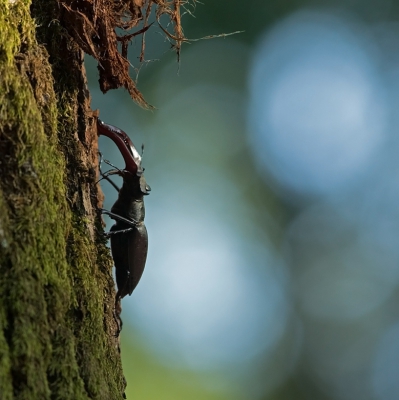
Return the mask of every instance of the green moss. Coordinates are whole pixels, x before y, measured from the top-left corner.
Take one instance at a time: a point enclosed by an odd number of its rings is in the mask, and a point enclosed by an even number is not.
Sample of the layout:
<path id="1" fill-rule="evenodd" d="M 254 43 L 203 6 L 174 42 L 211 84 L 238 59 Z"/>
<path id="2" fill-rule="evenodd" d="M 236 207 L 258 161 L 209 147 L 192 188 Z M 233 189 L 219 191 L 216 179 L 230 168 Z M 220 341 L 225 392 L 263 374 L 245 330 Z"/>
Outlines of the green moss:
<path id="1" fill-rule="evenodd" d="M 30 1 L 18 1 L 11 5 L 9 1 L 0 0 L 0 175 L 0 354 L 0 391 L 2 399 L 119 399 L 123 390 L 123 379 L 119 355 L 111 330 L 113 325 L 112 307 L 114 292 L 108 253 L 101 238 L 97 236 L 93 219 L 85 216 L 81 191 L 84 186 L 95 183 L 80 159 L 82 148 L 76 136 L 81 90 L 76 79 L 76 70 L 71 72 L 67 67 L 61 74 L 62 61 L 54 51 L 51 66 L 46 49 L 37 43 L 35 35 L 35 22 L 30 15 Z M 43 10 L 47 12 L 52 2 L 43 0 Z M 60 37 L 55 36 L 50 47 L 60 43 Z M 61 34 L 61 29 L 54 24 L 54 30 Z"/>

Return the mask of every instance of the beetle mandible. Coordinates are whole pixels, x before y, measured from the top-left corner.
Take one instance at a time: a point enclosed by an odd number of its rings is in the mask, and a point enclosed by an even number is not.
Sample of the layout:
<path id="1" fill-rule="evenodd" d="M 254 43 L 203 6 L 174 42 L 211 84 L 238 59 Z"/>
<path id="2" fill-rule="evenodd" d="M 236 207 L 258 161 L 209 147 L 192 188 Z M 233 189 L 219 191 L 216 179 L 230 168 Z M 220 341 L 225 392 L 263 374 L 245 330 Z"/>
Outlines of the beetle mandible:
<path id="1" fill-rule="evenodd" d="M 145 266 L 148 247 L 148 237 L 146 228 L 144 224 L 145 210 L 143 197 L 149 194 L 150 188 L 147 184 L 143 174 L 144 170 L 141 165 L 141 156 L 126 133 L 115 126 L 109 125 L 97 118 L 97 126 L 98 134 L 109 137 L 116 144 L 124 159 L 126 165 L 124 170 L 115 169 L 101 175 L 107 179 L 109 175 L 117 174 L 123 178 L 123 184 L 119 192 L 118 198 L 112 207 L 111 212 L 104 210 L 100 210 L 116 221 L 109 232 L 112 255 L 116 271 L 116 281 L 117 285 L 116 304 L 124 297 L 131 294 L 139 282 Z"/>

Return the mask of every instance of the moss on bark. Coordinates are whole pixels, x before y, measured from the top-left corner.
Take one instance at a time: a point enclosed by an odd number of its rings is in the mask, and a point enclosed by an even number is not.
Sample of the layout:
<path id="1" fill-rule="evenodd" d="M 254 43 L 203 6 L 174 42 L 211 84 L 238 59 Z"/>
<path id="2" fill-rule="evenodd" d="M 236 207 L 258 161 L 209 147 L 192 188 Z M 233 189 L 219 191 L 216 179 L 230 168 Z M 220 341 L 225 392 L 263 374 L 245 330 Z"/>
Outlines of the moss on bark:
<path id="1" fill-rule="evenodd" d="M 124 389 L 124 380 L 121 367 L 118 343 L 114 336 L 116 326 L 113 317 L 114 285 L 111 273 L 111 263 L 102 233 L 101 218 L 96 210 L 101 197 L 96 184 L 97 144 L 84 73 L 82 53 L 64 31 L 58 21 L 58 2 L 47 0 L 23 1 L 0 0 L 0 299 L 0 391 L 2 399 L 121 399 Z"/>

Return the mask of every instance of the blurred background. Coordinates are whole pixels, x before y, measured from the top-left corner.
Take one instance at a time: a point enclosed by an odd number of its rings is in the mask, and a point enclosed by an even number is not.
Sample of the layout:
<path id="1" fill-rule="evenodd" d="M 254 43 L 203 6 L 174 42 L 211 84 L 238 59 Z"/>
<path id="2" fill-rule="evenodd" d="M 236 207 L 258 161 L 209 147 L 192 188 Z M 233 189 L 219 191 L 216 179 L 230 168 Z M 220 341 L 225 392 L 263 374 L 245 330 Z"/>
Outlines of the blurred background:
<path id="1" fill-rule="evenodd" d="M 194 18 L 187 14 L 183 20 L 186 37 L 194 38 L 243 30 L 241 34 L 183 45 L 180 65 L 159 27 L 154 24 L 147 35 L 147 61 L 138 72 L 138 87 L 156 110 L 152 112 L 138 108 L 123 89 L 103 95 L 98 88 L 96 62 L 86 59 L 93 109 L 99 108 L 101 119 L 126 131 L 139 149 L 145 143 L 143 163 L 152 192 L 146 199 L 146 223 L 149 233 L 149 255 L 143 278 L 131 297 L 123 299 L 122 351 L 128 399 L 153 400 L 399 400 L 399 134 L 399 2 L 392 0 L 307 0 L 208 1 L 197 5 Z M 101 137 L 100 146 L 105 158 L 122 168 L 124 164 L 113 142 Z M 108 182 L 104 182 L 105 208 L 110 209 L 118 195 Z M 138 68 L 139 38 L 130 47 L 130 62 Z M 107 219 L 107 230 L 114 223 Z"/>

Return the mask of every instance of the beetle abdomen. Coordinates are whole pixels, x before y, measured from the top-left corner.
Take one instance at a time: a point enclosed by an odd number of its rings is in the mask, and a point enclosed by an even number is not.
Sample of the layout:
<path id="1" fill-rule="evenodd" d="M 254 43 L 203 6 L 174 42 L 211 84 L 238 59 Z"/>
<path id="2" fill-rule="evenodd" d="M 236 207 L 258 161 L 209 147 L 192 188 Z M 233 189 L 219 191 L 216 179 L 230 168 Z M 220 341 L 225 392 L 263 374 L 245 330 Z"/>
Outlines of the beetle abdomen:
<path id="1" fill-rule="evenodd" d="M 131 294 L 139 282 L 143 273 L 147 257 L 148 243 L 148 237 L 146 228 L 144 224 L 140 224 L 127 233 L 111 235 L 111 249 L 116 271 L 116 281 L 118 289 L 117 297 L 122 298 Z M 111 228 L 111 232 L 123 229 L 120 224 L 116 224 Z"/>

